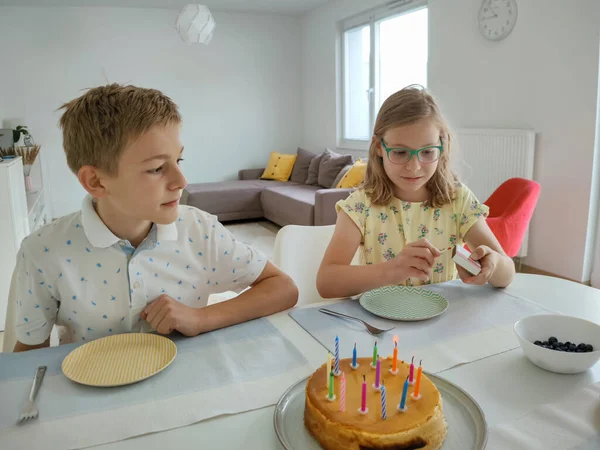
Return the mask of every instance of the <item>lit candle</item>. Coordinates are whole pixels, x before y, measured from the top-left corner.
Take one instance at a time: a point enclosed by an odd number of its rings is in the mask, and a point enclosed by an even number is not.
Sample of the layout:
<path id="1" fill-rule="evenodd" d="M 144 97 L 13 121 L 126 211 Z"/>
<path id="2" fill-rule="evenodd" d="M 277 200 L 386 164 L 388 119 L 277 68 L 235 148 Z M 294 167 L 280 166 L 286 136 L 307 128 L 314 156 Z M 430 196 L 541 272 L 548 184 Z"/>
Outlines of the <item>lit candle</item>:
<path id="1" fill-rule="evenodd" d="M 391 373 L 395 375 L 398 373 L 397 364 L 398 351 L 397 346 L 397 336 L 394 336 L 394 345 L 393 358 L 392 367 L 390 370 Z"/>
<path id="2" fill-rule="evenodd" d="M 345 402 L 346 398 L 346 381 L 344 372 L 343 371 L 341 376 L 340 393 L 340 411 L 344 413 L 346 406 Z"/>
<path id="3" fill-rule="evenodd" d="M 386 390 L 384 385 L 382 383 L 381 392 L 381 409 L 382 419 L 385 420 L 387 419 L 386 406 Z"/>
<path id="4" fill-rule="evenodd" d="M 328 353 L 327 364 L 326 378 L 327 382 L 327 387 L 329 390 L 330 384 L 330 379 L 329 375 L 331 371 L 332 362 L 331 360 L 332 358 L 330 353 Z"/>
<path id="5" fill-rule="evenodd" d="M 329 390 L 327 398 L 330 402 L 331 401 L 335 400 L 334 389 L 334 375 L 333 371 L 331 371 L 329 377 Z"/>
<path id="6" fill-rule="evenodd" d="M 341 372 L 340 373 L 339 364 L 339 340 L 338 336 L 336 336 L 335 341 L 335 373 L 334 371 L 335 376 L 339 376 Z"/>
<path id="7" fill-rule="evenodd" d="M 407 408 L 406 407 L 406 400 L 409 384 L 408 377 L 407 375 L 403 388 L 403 390 L 400 403 L 398 406 L 398 410 L 402 412 L 405 412 Z"/>
<path id="8" fill-rule="evenodd" d="M 376 365 L 378 357 L 377 342 L 375 341 L 373 352 L 373 360 L 371 366 L 372 368 L 376 368 Z"/>
<path id="9" fill-rule="evenodd" d="M 366 414 L 368 413 L 368 409 L 366 405 L 367 385 L 366 381 L 366 377 L 363 375 L 362 391 L 361 398 L 361 407 L 357 410 L 362 414 Z"/>
<path id="10" fill-rule="evenodd" d="M 409 372 L 409 384 L 412 385 L 414 384 L 414 355 L 412 358 L 410 367 Z"/>
<path id="11" fill-rule="evenodd" d="M 373 384 L 373 388 L 377 390 L 380 390 L 381 386 L 380 387 L 381 379 L 381 361 L 382 360 L 378 359 L 376 365 L 376 370 L 375 383 Z"/>
<path id="12" fill-rule="evenodd" d="M 357 359 L 357 355 L 356 342 L 354 345 L 353 354 L 353 358 L 351 368 L 353 369 L 357 369 L 359 365 L 358 366 Z"/>
<path id="13" fill-rule="evenodd" d="M 417 373 L 415 388 L 414 392 L 413 392 L 412 396 L 415 400 L 419 400 L 421 397 L 420 393 L 420 389 L 422 374 L 422 359 L 419 364 L 419 367 Z"/>

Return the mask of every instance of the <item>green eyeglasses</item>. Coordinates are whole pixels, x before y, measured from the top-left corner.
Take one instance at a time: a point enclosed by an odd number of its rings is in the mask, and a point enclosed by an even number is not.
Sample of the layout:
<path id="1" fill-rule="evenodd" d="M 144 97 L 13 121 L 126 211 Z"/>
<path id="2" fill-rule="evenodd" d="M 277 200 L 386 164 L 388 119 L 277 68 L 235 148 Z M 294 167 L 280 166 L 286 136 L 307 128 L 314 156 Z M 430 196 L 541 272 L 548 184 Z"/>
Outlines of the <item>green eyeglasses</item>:
<path id="1" fill-rule="evenodd" d="M 381 143 L 387 154 L 389 160 L 394 164 L 406 164 L 415 154 L 420 162 L 426 164 L 432 163 L 438 160 L 443 150 L 443 142 L 440 137 L 440 145 L 436 146 L 428 146 L 415 150 L 404 148 L 391 148 L 387 147 L 382 137 Z"/>

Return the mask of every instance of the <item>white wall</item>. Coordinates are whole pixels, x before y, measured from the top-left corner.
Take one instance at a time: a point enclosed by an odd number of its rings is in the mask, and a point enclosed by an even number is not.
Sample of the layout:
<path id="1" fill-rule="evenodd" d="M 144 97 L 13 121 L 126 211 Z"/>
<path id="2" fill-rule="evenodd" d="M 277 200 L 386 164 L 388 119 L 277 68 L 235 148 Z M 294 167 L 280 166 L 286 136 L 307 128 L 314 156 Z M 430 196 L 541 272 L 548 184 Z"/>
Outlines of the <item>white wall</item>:
<path id="1" fill-rule="evenodd" d="M 534 177 L 542 186 L 542 192 L 531 227 L 527 265 L 583 281 L 594 144 L 600 37 L 600 1 L 582 0 L 570 5 L 561 0 L 535 0 L 519 1 L 519 18 L 513 33 L 505 40 L 495 44 L 480 37 L 476 19 L 481 0 L 429 0 L 430 29 L 429 46 L 428 85 L 439 100 L 446 115 L 455 128 L 483 127 L 490 128 L 528 128 L 537 131 Z M 382 2 L 342 0 L 307 14 L 302 25 L 304 134 L 302 144 L 314 148 L 336 145 L 336 54 L 336 22 Z"/>
<path id="2" fill-rule="evenodd" d="M 61 113 L 55 111 L 61 104 L 81 94 L 81 90 L 109 82 L 128 83 L 162 90 L 178 104 L 184 120 L 182 138 L 186 149 L 183 168 L 189 183 L 236 178 L 238 169 L 265 166 L 270 151 L 295 152 L 301 132 L 300 73 L 300 19 L 292 17 L 214 12 L 217 26 L 213 40 L 209 45 L 186 46 L 173 29 L 177 10 L 106 8 L 42 8 L 0 7 L 0 39 L 3 57 L 0 73 L 0 119 L 24 116 L 38 143 L 43 145 L 44 175 L 49 188 L 54 218 L 78 209 L 84 192 L 67 167 L 62 147 L 62 137 L 57 124 Z"/>

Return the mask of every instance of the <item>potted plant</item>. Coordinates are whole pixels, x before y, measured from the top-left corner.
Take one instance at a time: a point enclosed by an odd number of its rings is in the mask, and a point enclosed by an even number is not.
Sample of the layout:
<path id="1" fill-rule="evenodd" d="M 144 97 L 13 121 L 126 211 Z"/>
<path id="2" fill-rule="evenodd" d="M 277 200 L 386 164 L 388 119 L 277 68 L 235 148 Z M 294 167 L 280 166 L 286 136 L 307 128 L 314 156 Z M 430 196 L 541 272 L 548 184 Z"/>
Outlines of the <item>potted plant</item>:
<path id="1" fill-rule="evenodd" d="M 29 131 L 28 131 L 26 126 L 20 125 L 13 130 L 13 140 L 14 144 L 16 144 L 20 141 L 21 135 L 22 134 L 25 138 L 24 137 L 24 142 L 25 146 L 29 146 L 33 145 L 33 139 Z"/>

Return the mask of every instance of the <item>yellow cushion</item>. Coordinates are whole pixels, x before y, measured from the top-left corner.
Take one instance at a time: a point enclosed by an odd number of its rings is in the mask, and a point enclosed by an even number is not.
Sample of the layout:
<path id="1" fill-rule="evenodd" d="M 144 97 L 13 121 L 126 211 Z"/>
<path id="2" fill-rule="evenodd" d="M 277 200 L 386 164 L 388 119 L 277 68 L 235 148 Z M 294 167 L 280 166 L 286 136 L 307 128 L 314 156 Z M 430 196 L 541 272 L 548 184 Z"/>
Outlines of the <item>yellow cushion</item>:
<path id="1" fill-rule="evenodd" d="M 363 183 L 366 171 L 367 166 L 367 162 L 360 159 L 359 158 L 342 178 L 339 182 L 336 188 L 353 188 L 358 186 Z"/>
<path id="2" fill-rule="evenodd" d="M 261 177 L 261 179 L 267 179 L 287 182 L 291 175 L 297 156 L 296 154 L 283 154 L 275 152 L 271 152 L 268 164 L 264 172 Z"/>

